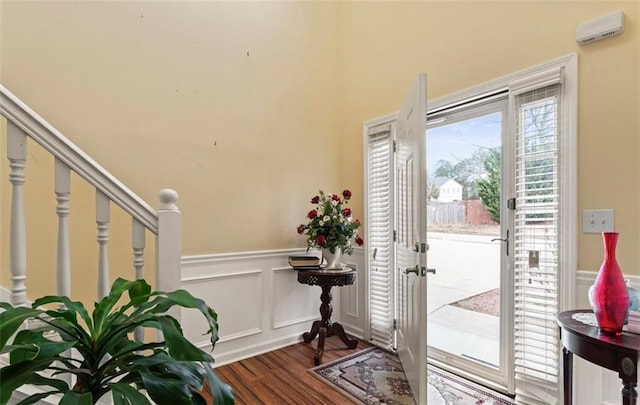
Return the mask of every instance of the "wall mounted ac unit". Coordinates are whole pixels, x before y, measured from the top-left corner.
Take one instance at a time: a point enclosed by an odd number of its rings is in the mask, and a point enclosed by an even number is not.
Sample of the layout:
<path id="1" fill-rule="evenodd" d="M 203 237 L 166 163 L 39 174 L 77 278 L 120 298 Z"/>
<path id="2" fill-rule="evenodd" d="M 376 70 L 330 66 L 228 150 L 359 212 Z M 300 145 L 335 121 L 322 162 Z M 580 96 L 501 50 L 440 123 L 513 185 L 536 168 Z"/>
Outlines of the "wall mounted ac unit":
<path id="1" fill-rule="evenodd" d="M 621 10 L 580 24 L 576 27 L 576 40 L 579 45 L 584 45 L 621 34 L 624 29 L 624 14 Z"/>

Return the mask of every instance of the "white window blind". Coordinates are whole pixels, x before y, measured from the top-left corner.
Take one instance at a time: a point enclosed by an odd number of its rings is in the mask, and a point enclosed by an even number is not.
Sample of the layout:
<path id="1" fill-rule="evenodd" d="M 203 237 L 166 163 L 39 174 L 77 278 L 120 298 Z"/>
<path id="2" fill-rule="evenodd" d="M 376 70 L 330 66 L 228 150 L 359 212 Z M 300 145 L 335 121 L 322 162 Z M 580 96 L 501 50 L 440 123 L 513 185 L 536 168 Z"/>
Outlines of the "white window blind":
<path id="1" fill-rule="evenodd" d="M 389 349 L 393 345 L 394 291 L 392 274 L 393 264 L 393 243 L 392 202 L 393 191 L 392 170 L 393 144 L 390 128 L 387 124 L 382 131 L 373 129 L 369 131 L 367 162 L 367 231 L 370 305 L 370 327 L 372 343 Z"/>
<path id="2" fill-rule="evenodd" d="M 515 314 L 514 312 L 516 398 L 518 403 L 535 404 L 558 404 L 559 390 L 559 336 L 556 321 L 559 305 L 558 287 L 559 283 L 559 240 L 560 219 L 559 173 L 560 157 L 558 151 L 560 132 L 560 105 L 561 84 L 546 85 L 546 86 L 520 93 L 515 98 L 516 128 L 516 147 L 515 156 L 516 170 L 515 187 L 516 197 L 514 254 Z"/>

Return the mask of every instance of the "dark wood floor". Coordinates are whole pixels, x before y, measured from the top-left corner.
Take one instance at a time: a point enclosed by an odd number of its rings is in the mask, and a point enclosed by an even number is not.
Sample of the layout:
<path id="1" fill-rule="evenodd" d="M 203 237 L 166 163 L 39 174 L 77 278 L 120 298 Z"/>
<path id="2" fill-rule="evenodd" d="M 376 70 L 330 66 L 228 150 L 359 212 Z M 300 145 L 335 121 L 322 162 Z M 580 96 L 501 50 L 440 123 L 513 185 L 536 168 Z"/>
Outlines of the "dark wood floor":
<path id="1" fill-rule="evenodd" d="M 309 344 L 303 342 L 247 359 L 216 368 L 216 372 L 221 379 L 232 387 L 235 393 L 236 404 L 306 404 L 331 405 L 354 404 L 350 399 L 312 375 L 307 370 L 314 367 L 313 358 L 317 343 L 317 339 Z M 322 365 L 326 363 L 364 349 L 370 347 L 370 343 L 360 340 L 356 349 L 346 349 L 339 337 L 335 336 L 326 340 Z"/>

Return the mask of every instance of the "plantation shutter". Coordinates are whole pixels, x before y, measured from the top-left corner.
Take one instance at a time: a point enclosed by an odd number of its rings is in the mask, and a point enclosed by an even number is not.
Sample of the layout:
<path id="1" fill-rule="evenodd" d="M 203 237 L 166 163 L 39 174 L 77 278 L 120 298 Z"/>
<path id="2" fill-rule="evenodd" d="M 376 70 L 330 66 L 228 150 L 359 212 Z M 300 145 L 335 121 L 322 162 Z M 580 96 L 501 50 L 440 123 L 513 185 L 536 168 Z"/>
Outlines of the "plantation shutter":
<path id="1" fill-rule="evenodd" d="M 393 143 L 390 124 L 371 128 L 368 135 L 366 212 L 367 218 L 367 259 L 369 279 L 369 287 L 370 331 L 372 343 L 382 347 L 389 348 L 393 346 L 394 290 L 392 273 L 393 265 L 393 230 L 392 215 L 393 179 L 392 175 Z"/>
<path id="2" fill-rule="evenodd" d="M 516 402 L 529 404 L 555 404 L 559 402 L 559 335 L 556 320 L 559 308 L 559 261 L 560 222 L 559 167 L 562 162 L 558 152 L 560 133 L 560 100 L 562 70 L 554 69 L 527 81 L 510 85 L 510 91 L 514 101 L 516 145 L 515 156 L 516 173 L 515 182 L 516 203 L 514 225 L 514 291 L 515 309 L 514 313 Z"/>

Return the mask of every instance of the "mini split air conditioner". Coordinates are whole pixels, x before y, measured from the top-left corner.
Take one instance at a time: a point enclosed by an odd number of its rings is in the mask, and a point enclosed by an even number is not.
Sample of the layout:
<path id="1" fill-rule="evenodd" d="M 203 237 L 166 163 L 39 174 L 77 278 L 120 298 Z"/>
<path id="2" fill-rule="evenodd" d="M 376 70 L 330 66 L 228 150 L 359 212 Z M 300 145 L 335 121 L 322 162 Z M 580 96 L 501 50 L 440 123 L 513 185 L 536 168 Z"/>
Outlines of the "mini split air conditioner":
<path id="1" fill-rule="evenodd" d="M 576 27 L 576 40 L 579 45 L 584 45 L 621 34 L 624 29 L 624 14 L 621 10 L 580 24 Z"/>

